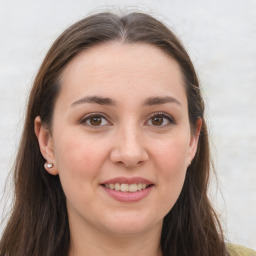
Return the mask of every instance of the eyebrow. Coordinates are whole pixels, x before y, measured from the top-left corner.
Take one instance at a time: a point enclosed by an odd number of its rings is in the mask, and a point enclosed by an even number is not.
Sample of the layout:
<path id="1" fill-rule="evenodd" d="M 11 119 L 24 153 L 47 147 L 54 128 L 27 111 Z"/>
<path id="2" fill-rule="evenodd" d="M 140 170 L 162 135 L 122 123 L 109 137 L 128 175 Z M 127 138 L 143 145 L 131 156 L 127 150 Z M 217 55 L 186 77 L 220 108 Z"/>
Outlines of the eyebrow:
<path id="1" fill-rule="evenodd" d="M 167 96 L 163 97 L 151 97 L 145 100 L 145 103 L 144 101 L 143 105 L 148 106 L 156 105 L 160 105 L 168 103 L 173 103 L 177 104 L 181 106 L 181 104 L 178 100 L 173 97 Z"/>
<path id="2" fill-rule="evenodd" d="M 80 104 L 87 103 L 93 103 L 97 104 L 102 105 L 114 106 L 117 105 L 115 101 L 109 98 L 102 97 L 96 96 L 87 96 L 89 97 L 84 97 L 75 102 L 70 105 L 73 106 Z"/>
<path id="3" fill-rule="evenodd" d="M 117 104 L 115 100 L 109 98 L 97 96 L 87 96 L 78 100 L 71 104 L 71 107 L 81 104 L 88 103 L 95 103 L 95 104 L 111 106 L 116 106 Z M 174 98 L 169 96 L 164 96 L 166 97 L 152 97 L 148 98 L 144 101 L 143 106 L 147 106 L 160 105 L 168 103 L 174 103 L 181 106 L 181 104 L 178 100 Z"/>

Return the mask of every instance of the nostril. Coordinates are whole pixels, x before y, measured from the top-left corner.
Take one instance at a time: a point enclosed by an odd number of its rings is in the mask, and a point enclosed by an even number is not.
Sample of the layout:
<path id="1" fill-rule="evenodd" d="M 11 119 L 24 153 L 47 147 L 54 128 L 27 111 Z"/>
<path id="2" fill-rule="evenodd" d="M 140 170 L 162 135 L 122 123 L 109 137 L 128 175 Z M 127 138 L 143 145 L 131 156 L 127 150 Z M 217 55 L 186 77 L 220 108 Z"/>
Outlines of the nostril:
<path id="1" fill-rule="evenodd" d="M 116 147 L 111 151 L 110 156 L 110 160 L 114 163 L 120 166 L 124 166 L 128 168 L 133 168 L 131 167 L 139 166 L 145 163 L 149 158 L 147 153 L 144 149 L 140 149 L 140 150 L 135 148 L 131 149 L 132 148 L 126 148 Z"/>

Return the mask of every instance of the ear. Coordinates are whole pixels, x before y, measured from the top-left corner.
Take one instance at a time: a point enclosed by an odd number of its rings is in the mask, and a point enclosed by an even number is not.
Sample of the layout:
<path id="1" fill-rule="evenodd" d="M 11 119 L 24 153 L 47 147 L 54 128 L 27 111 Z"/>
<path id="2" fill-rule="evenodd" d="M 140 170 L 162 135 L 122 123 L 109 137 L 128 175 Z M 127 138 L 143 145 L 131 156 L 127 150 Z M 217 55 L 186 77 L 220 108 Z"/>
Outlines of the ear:
<path id="1" fill-rule="evenodd" d="M 199 139 L 201 129 L 202 125 L 202 118 L 198 118 L 197 122 L 196 123 L 196 128 L 191 135 L 191 138 L 189 148 L 189 152 L 188 156 L 187 167 L 190 165 L 196 153 Z"/>
<path id="2" fill-rule="evenodd" d="M 55 158 L 53 141 L 52 136 L 49 129 L 43 126 L 40 116 L 38 116 L 35 118 L 34 125 L 34 129 L 36 136 L 37 137 L 41 153 L 48 164 L 49 163 L 53 164 L 53 166 L 52 167 L 45 165 L 45 168 L 47 172 L 53 175 L 57 175 L 58 173 L 56 165 L 56 161 Z"/>

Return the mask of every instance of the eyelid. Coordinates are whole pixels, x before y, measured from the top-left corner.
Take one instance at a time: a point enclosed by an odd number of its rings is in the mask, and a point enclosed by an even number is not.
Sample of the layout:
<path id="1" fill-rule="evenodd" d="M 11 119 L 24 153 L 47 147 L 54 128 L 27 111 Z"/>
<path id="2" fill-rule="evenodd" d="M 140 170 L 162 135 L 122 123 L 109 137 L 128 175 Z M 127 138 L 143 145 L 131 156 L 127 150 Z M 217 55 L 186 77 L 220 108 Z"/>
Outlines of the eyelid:
<path id="1" fill-rule="evenodd" d="M 108 120 L 110 119 L 106 114 L 99 112 L 92 112 L 85 115 L 80 119 L 79 123 L 95 129 L 97 129 L 105 126 L 112 125 L 112 123 Z M 151 113 L 147 119 L 146 124 L 152 117 L 157 116 L 161 116 L 169 121 L 167 125 L 159 126 L 154 126 L 159 128 L 168 126 L 172 124 L 176 124 L 176 122 L 174 118 L 169 114 L 168 114 L 165 112 L 159 111 L 161 112 L 157 112 Z M 86 121 L 90 118 L 95 116 L 99 116 L 104 119 L 108 122 L 108 124 L 96 126 L 86 124 Z M 150 125 L 153 126 L 155 125 Z"/>
<path id="2" fill-rule="evenodd" d="M 159 111 L 161 112 L 155 112 L 151 114 L 150 115 L 146 122 L 147 123 L 152 117 L 157 116 L 161 116 L 166 119 L 167 119 L 169 123 L 167 124 L 169 125 L 158 126 L 154 126 L 160 128 L 168 126 L 174 124 L 176 124 L 176 122 L 174 118 L 169 114 L 168 114 L 165 112 Z M 153 126 L 155 125 L 150 125 Z"/>
<path id="3" fill-rule="evenodd" d="M 101 128 L 102 127 L 110 125 L 108 124 L 113 124 L 109 121 L 109 117 L 108 117 L 104 114 L 100 112 L 92 112 L 90 113 L 89 113 L 85 115 L 80 119 L 79 123 L 85 125 L 89 127 L 91 127 L 95 129 Z M 108 123 L 107 125 L 103 125 L 95 126 L 86 124 L 86 121 L 90 119 L 88 118 L 95 117 L 93 116 L 98 116 L 106 120 Z"/>

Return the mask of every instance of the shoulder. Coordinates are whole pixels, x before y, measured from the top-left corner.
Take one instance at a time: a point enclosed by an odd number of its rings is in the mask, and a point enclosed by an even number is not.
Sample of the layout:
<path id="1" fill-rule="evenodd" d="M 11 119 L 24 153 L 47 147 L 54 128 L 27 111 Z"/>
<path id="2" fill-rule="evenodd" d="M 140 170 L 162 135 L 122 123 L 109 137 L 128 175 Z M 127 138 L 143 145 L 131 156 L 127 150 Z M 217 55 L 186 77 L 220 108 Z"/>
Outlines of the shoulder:
<path id="1" fill-rule="evenodd" d="M 230 253 L 230 256 L 256 256 L 256 251 L 253 250 L 240 245 L 231 244 L 227 244 L 227 248 L 229 253 Z"/>

